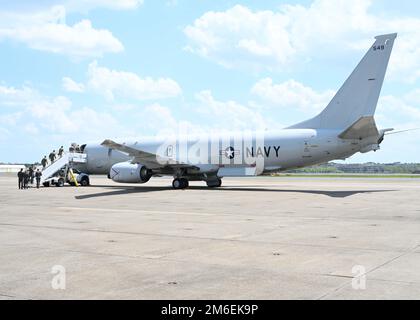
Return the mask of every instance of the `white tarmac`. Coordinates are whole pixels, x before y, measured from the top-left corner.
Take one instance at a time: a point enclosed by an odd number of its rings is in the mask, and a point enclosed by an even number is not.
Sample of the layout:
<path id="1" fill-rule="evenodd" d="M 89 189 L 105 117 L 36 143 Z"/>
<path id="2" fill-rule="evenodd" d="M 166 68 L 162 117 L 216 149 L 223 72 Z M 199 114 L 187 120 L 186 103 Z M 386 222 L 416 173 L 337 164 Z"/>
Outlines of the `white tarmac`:
<path id="1" fill-rule="evenodd" d="M 225 179 L 221 189 L 208 189 L 203 183 L 193 182 L 188 190 L 172 190 L 170 179 L 157 178 L 144 185 L 117 184 L 103 177 L 91 176 L 92 186 L 18 190 L 16 177 L 0 176 L 0 299 L 281 299 L 420 299 L 420 179 L 346 178 L 303 178 L 269 177 Z M 54 289 L 52 284 L 61 284 L 51 269 L 61 265 L 65 271 L 65 290 Z"/>

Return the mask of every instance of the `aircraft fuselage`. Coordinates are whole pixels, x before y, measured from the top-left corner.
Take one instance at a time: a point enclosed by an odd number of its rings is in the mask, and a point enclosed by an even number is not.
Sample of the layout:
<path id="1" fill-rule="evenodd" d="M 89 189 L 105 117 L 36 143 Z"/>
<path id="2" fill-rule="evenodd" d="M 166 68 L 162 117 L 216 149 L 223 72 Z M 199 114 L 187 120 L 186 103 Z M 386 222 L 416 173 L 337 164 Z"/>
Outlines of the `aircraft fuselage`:
<path id="1" fill-rule="evenodd" d="M 364 146 L 375 143 L 375 141 L 361 140 L 345 140 L 338 138 L 340 132 L 336 130 L 314 129 L 285 129 L 274 132 L 252 133 L 246 135 L 230 134 L 213 137 L 192 137 L 175 139 L 155 138 L 142 138 L 121 142 L 133 148 L 171 158 L 196 166 L 201 169 L 190 172 L 213 173 L 222 168 L 225 173 L 230 168 L 243 168 L 260 166 L 258 174 L 279 171 L 322 163 L 337 159 L 344 159 L 359 151 Z M 104 147 L 98 143 L 86 144 L 84 151 L 87 155 L 87 163 L 78 168 L 90 174 L 108 174 L 114 164 L 131 160 L 133 158 L 122 152 Z M 173 174 L 169 171 L 156 169 L 155 173 L 164 173 Z M 245 175 L 232 173 L 226 175 Z"/>

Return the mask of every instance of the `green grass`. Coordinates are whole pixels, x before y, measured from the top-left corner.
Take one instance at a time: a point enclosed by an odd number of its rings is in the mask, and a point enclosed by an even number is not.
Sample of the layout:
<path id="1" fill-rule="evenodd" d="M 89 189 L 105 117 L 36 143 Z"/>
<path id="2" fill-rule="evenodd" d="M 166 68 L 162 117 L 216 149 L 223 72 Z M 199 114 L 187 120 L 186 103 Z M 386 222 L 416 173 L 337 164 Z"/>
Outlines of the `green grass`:
<path id="1" fill-rule="evenodd" d="M 414 178 L 412 179 L 420 178 L 420 174 L 350 174 L 342 173 L 344 174 L 336 173 L 316 173 L 318 174 L 312 173 L 280 173 L 278 174 L 274 174 L 271 176 L 280 177 L 310 177 L 329 178 L 333 177 L 334 178 Z"/>

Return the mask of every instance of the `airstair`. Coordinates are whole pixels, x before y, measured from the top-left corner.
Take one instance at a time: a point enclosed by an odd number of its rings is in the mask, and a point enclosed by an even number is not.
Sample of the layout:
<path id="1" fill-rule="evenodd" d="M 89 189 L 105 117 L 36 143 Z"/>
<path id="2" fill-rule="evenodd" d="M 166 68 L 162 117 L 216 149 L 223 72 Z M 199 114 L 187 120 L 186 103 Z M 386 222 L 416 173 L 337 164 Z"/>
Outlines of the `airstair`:
<path id="1" fill-rule="evenodd" d="M 82 163 L 86 163 L 87 159 L 87 155 L 82 153 L 76 153 L 66 152 L 59 158 L 44 169 L 42 170 L 42 174 L 40 182 L 43 185 L 44 181 L 52 177 L 57 174 L 60 170 L 64 170 L 65 174 L 67 174 L 67 171 L 71 168 L 73 164 Z"/>

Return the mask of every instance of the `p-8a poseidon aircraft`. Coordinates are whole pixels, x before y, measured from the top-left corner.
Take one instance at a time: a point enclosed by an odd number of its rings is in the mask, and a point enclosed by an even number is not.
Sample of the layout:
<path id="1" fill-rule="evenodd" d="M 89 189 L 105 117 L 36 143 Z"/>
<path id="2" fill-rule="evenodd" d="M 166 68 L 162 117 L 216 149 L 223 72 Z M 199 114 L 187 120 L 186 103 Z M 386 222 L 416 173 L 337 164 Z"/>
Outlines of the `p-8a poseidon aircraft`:
<path id="1" fill-rule="evenodd" d="M 280 130 L 259 132 L 247 132 L 227 134 L 213 134 L 206 136 L 183 136 L 140 138 L 133 141 L 119 142 L 108 139 L 97 145 L 84 145 L 84 151 L 88 158 L 87 171 L 91 173 L 107 174 L 113 181 L 125 183 L 144 183 L 154 176 L 169 175 L 175 177 L 172 184 L 175 189 L 187 188 L 190 181 L 205 181 L 209 187 L 220 187 L 224 176 L 253 176 L 323 163 L 336 159 L 345 159 L 358 152 L 364 153 L 378 150 L 386 132 L 394 129 L 378 129 L 375 123 L 374 116 L 396 34 L 379 35 L 366 54 L 324 110 L 313 118 Z"/>

